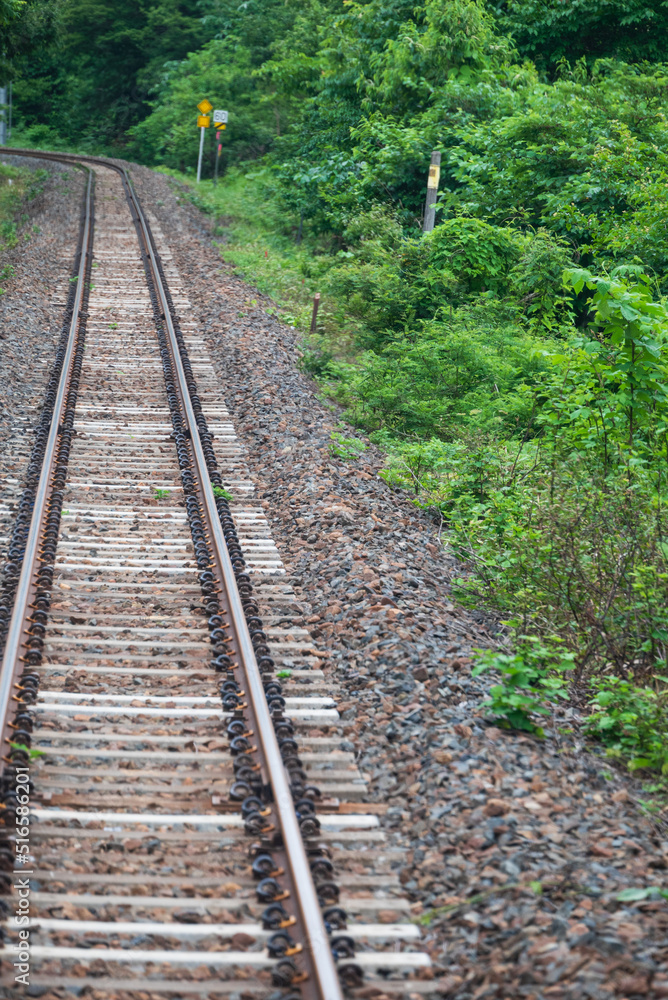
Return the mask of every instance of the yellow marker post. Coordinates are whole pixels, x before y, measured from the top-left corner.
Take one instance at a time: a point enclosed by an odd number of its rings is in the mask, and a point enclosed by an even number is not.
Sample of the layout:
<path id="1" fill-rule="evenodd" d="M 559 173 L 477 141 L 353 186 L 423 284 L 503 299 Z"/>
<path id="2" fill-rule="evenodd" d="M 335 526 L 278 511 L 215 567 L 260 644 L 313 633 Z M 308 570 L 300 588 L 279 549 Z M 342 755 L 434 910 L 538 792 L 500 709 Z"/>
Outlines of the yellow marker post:
<path id="1" fill-rule="evenodd" d="M 205 97 L 197 106 L 200 113 L 197 120 L 198 127 L 200 128 L 200 140 L 197 173 L 197 183 L 200 183 L 202 163 L 205 129 L 210 127 L 210 118 L 208 114 L 214 107 Z"/>
<path id="2" fill-rule="evenodd" d="M 427 193 L 425 205 L 423 227 L 423 232 L 430 232 L 434 229 L 435 221 L 435 213 L 440 175 L 441 151 L 433 151 L 432 153 L 427 184 Z"/>

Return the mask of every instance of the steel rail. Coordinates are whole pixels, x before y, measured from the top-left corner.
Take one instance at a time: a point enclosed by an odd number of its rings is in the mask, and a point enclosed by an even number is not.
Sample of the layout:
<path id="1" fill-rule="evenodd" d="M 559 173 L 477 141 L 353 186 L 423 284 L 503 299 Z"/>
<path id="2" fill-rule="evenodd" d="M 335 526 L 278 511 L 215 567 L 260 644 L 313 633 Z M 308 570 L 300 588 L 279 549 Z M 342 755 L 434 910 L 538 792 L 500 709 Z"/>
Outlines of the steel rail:
<path id="1" fill-rule="evenodd" d="M 297 912 L 299 928 L 305 940 L 301 957 L 307 967 L 308 979 L 300 984 L 304 994 L 317 1000 L 343 1000 L 343 993 L 297 818 L 287 773 L 281 755 L 233 568 L 220 522 L 170 309 L 150 231 L 126 168 L 98 157 L 10 149 L 7 154 L 102 166 L 120 173 L 132 207 L 137 216 L 167 332 L 185 422 L 189 430 L 198 488 L 209 529 L 214 558 L 228 605 L 239 658 L 247 683 L 251 711 L 257 726 L 257 735 L 261 748 L 264 782 L 271 791 L 271 801 L 279 826 Z M 8 705 L 11 686 L 9 682 L 6 701 Z M 17 618 L 18 600 L 12 622 Z M 19 638 L 23 617 L 17 627 Z"/>
<path id="2" fill-rule="evenodd" d="M 91 210 L 92 206 L 93 172 L 86 166 L 88 173 L 85 207 L 85 217 L 75 298 L 66 350 L 35 498 L 31 521 L 4 652 L 0 674 L 0 756 L 9 738 L 9 711 L 13 687 L 20 663 L 20 655 L 36 563 L 38 556 L 44 516 L 49 495 L 49 487 L 57 448 L 59 429 L 68 389 L 77 334 L 81 317 L 81 306 L 88 260 L 92 253 Z"/>

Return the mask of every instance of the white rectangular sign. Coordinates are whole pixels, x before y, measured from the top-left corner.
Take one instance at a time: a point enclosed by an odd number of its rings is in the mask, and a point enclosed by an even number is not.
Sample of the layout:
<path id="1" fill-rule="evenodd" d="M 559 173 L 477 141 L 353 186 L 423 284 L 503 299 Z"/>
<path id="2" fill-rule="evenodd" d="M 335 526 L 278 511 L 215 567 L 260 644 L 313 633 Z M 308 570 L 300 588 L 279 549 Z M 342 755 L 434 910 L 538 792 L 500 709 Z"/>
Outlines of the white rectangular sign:
<path id="1" fill-rule="evenodd" d="M 213 120 L 214 124 L 226 124 L 228 120 L 228 112 L 225 110 L 214 110 L 213 115 Z"/>

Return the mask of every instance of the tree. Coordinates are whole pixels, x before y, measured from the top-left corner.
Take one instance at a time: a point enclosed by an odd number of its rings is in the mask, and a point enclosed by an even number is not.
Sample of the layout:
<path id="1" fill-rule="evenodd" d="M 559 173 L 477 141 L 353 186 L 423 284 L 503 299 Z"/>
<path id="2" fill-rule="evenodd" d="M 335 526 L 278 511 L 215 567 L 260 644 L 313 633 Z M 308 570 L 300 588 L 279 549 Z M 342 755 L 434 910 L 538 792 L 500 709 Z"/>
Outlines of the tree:
<path id="1" fill-rule="evenodd" d="M 572 63 L 582 57 L 592 62 L 597 58 L 613 56 L 629 62 L 664 59 L 668 40 L 668 8 L 662 0 L 504 0 L 490 3 L 495 12 L 501 29 L 512 34 L 522 55 L 528 56 L 544 67 L 554 70 L 561 59 Z"/>
<path id="2" fill-rule="evenodd" d="M 150 95 L 160 83 L 167 64 L 183 58 L 188 51 L 201 45 L 207 39 L 197 3 L 183 0 L 61 0 L 52 44 L 36 61 L 24 59 L 19 63 L 23 78 L 17 88 L 18 103 L 27 125 L 44 121 L 44 107 L 51 125 L 72 142 L 86 134 L 89 142 L 107 144 L 122 141 L 126 130 L 146 115 Z M 26 99 L 29 92 L 33 97 L 32 105 L 40 105 L 39 116 Z"/>

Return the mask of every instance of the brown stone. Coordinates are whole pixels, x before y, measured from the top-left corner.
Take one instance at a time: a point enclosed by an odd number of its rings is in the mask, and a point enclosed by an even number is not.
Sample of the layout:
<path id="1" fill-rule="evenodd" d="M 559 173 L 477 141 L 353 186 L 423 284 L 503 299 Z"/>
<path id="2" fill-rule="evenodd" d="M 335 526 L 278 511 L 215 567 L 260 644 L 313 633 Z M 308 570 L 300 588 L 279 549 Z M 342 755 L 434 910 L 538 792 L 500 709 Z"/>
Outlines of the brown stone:
<path id="1" fill-rule="evenodd" d="M 438 985 L 440 993 L 445 998 L 462 984 L 463 980 L 462 976 L 451 974 L 438 980 Z"/>
<path id="2" fill-rule="evenodd" d="M 504 800 L 496 798 L 490 798 L 484 806 L 483 811 L 485 816 L 492 817 L 505 815 L 510 809 L 509 804 Z"/>
<path id="3" fill-rule="evenodd" d="M 492 726 L 486 727 L 485 734 L 486 738 L 494 742 L 500 738 L 503 735 L 501 730 L 499 728 Z"/>
<path id="4" fill-rule="evenodd" d="M 649 986 L 647 976 L 640 974 L 622 976 L 617 982 L 617 989 L 626 995 L 644 995 L 648 993 Z"/>
<path id="5" fill-rule="evenodd" d="M 589 852 L 595 856 L 609 858 L 613 856 L 614 852 L 610 849 L 596 843 L 592 843 L 589 847 Z"/>
<path id="6" fill-rule="evenodd" d="M 486 838 L 479 836 L 475 836 L 466 841 L 465 847 L 474 850 L 479 850 L 484 847 L 487 842 Z"/>
<path id="7" fill-rule="evenodd" d="M 254 944 L 256 939 L 252 936 L 242 932 L 240 932 L 233 935 L 231 939 L 231 943 L 235 949 L 246 950 Z"/>

